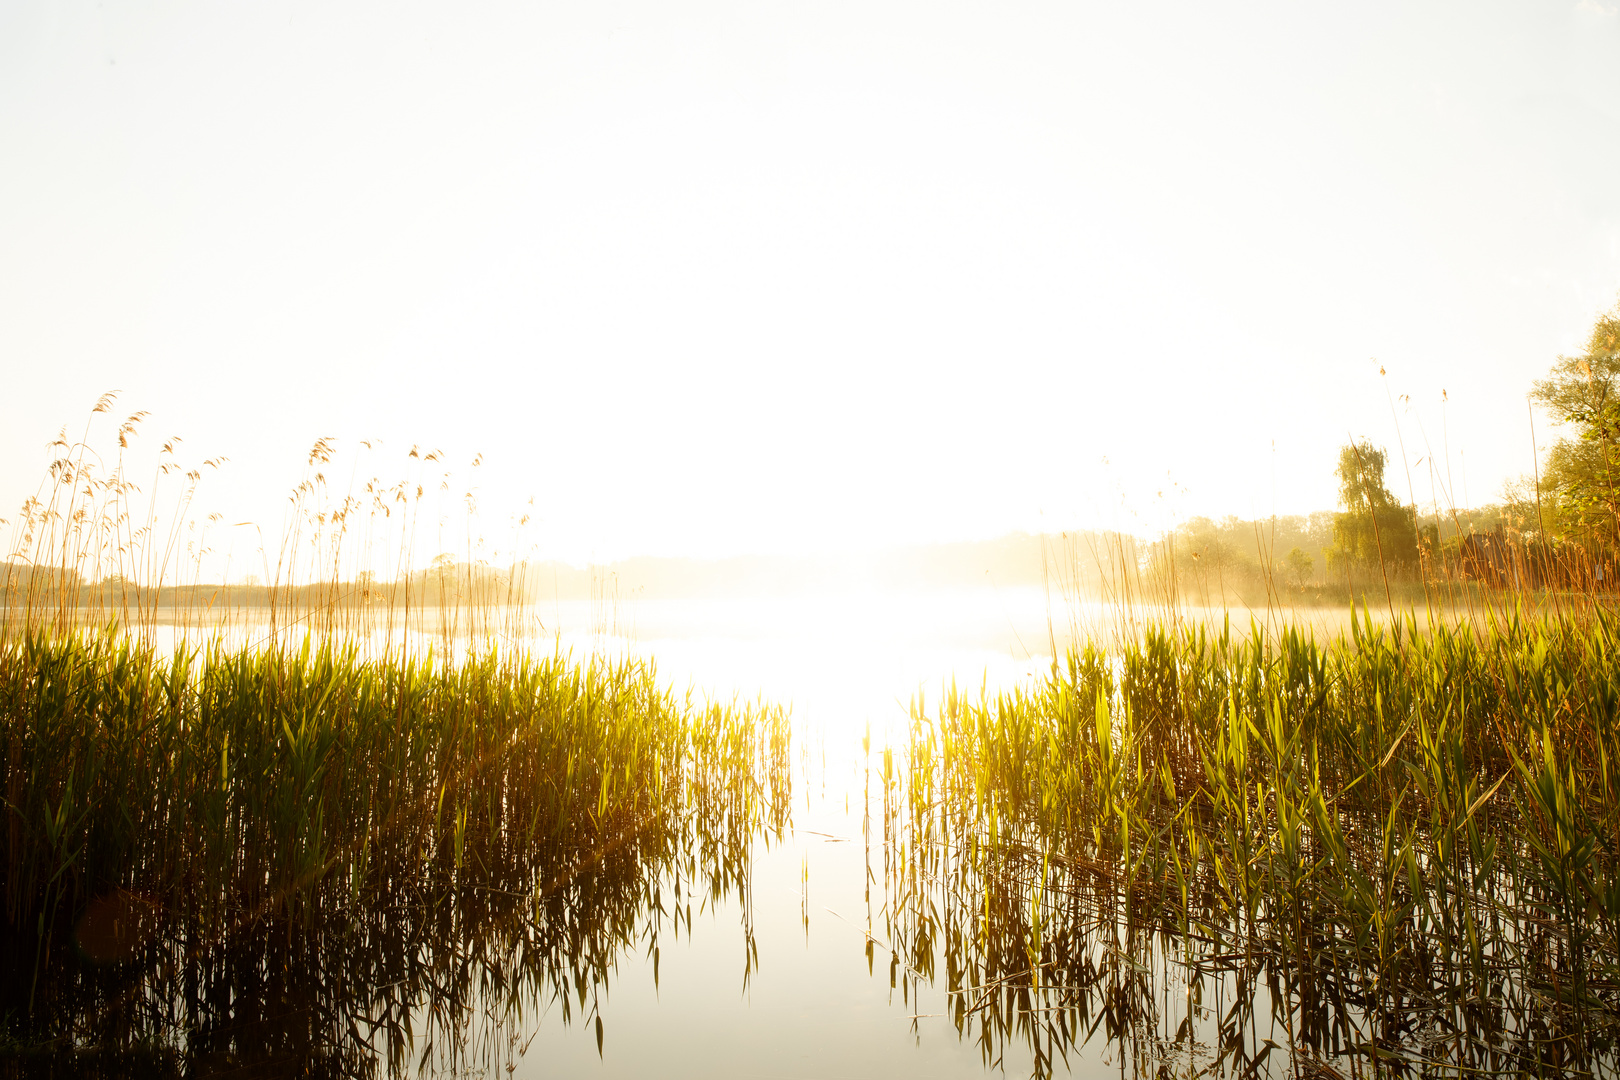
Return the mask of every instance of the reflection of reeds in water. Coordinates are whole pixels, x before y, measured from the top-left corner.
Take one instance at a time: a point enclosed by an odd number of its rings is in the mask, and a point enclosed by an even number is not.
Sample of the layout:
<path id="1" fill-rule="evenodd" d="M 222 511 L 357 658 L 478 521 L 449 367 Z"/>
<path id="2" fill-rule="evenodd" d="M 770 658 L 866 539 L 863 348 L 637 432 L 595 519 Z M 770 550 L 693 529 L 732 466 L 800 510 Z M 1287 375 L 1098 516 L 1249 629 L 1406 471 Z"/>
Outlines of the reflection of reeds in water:
<path id="1" fill-rule="evenodd" d="M 1528 616 L 1500 611 L 1481 624 L 1353 625 L 1352 633 L 1321 645 L 1291 630 L 1247 638 L 1151 629 L 1113 654 L 1083 649 L 1033 691 L 973 700 L 950 693 L 934 711 L 916 707 L 906 769 L 896 772 L 890 807 L 890 943 L 913 979 L 946 978 L 956 1024 L 994 1062 L 1009 1039 L 1028 1043 L 1043 1073 L 1084 1051 L 1117 1053 L 1135 1075 L 1306 1073 L 1353 1076 L 1614 1073 L 1620 1018 L 1620 673 L 1614 665 L 1620 627 L 1603 609 Z"/>
<path id="2" fill-rule="evenodd" d="M 0 1059 L 60 1073 L 245 1075 L 357 1075 L 510 1056 L 543 1009 L 602 1025 L 595 1003 L 619 955 L 632 945 L 656 959 L 659 928 L 690 921 L 693 899 L 746 894 L 749 844 L 758 829 L 786 826 L 789 727 L 776 708 L 710 706 L 671 696 L 644 661 L 531 653 L 512 640 L 529 635 L 520 565 L 491 568 L 470 538 L 466 557 L 415 568 L 416 523 L 435 478 L 419 475 L 330 501 L 325 490 L 332 445 L 316 442 L 284 536 L 256 561 L 264 576 L 254 585 L 205 584 L 211 519 L 195 521 L 190 508 L 201 471 L 180 469 L 175 441 L 164 446 L 143 496 L 124 461 L 140 415 L 119 427 L 116 454 L 59 439 L 47 482 L 18 518 L 0 575 L 0 786 L 5 798 Z M 181 644 L 171 655 L 154 649 L 155 631 L 172 625 Z M 413 449 L 408 459 L 420 473 L 437 459 Z M 439 658 L 411 643 L 439 640 Z"/>
<path id="3" fill-rule="evenodd" d="M 0 644 L 0 699 L 8 837 L 4 867 L 7 1040 L 45 1055 L 97 1049 L 119 1068 L 141 1058 L 204 1071 L 227 1065 L 275 1072 L 296 1059 L 344 1074 L 463 1050 L 472 1008 L 488 1009 L 498 1030 L 515 1030 L 548 1001 L 591 1018 L 596 997 L 622 947 L 655 948 L 661 922 L 689 916 L 690 894 L 741 890 L 752 831 L 787 812 L 787 729 L 779 711 L 693 707 L 661 690 L 646 665 L 485 653 L 458 664 L 370 660 L 331 642 L 281 649 L 158 656 L 122 637 L 30 635 Z"/>

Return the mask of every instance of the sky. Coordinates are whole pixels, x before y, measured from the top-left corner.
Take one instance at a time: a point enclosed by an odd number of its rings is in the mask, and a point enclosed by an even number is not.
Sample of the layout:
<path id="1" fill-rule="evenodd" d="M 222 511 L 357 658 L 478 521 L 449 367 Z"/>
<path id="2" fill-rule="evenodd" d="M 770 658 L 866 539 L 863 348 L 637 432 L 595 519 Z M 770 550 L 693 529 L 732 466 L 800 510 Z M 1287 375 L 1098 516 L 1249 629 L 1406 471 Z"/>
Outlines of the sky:
<path id="1" fill-rule="evenodd" d="M 1361 435 L 1392 451 L 1392 488 L 1423 503 L 1483 504 L 1535 466 L 1529 388 L 1620 293 L 1620 0 L 1520 3 L 695 2 L 360 3 L 0 3 L 0 518 L 36 490 L 64 424 L 78 437 L 99 394 L 122 391 L 90 441 L 109 456 L 114 419 L 148 410 L 134 454 L 182 435 L 176 461 L 228 457 L 197 496 L 245 539 L 277 533 L 316 437 L 335 440 L 328 487 L 339 497 L 369 476 L 477 498 L 479 528 L 497 532 L 528 511 L 527 545 L 549 559 L 824 551 L 1092 526 L 1151 532 L 1196 514 L 1255 516 L 1333 508 L 1338 446 Z"/>

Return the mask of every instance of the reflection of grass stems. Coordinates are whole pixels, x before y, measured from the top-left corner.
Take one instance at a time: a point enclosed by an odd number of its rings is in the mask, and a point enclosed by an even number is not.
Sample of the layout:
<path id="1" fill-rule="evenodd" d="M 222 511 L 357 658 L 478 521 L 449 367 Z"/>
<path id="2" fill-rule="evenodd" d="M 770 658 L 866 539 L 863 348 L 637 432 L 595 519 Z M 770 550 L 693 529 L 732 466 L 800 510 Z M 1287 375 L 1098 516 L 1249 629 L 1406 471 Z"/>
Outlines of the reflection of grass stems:
<path id="1" fill-rule="evenodd" d="M 276 552 L 260 552 L 265 579 L 252 586 L 202 585 L 209 525 L 189 516 L 200 473 L 175 464 L 177 439 L 164 445 L 140 522 L 124 456 L 141 414 L 118 428 L 119 453 L 107 472 L 86 440 L 59 439 L 47 481 L 17 523 L 0 583 L 0 793 L 5 798 L 0 958 L 18 977 L 0 989 L 6 1044 L 65 1049 L 88 1042 L 110 1053 L 182 1055 L 194 1072 L 248 1059 L 270 1070 L 289 1053 L 351 1072 L 376 1051 L 397 1071 L 407 1049 L 459 1046 L 473 1001 L 520 1019 L 535 995 L 586 1010 L 622 949 L 644 936 L 654 958 L 661 919 L 691 920 L 681 896 L 739 894 L 747 911 L 749 844 L 756 828 L 783 828 L 790 803 L 787 713 L 769 706 L 712 705 L 672 696 L 645 661 L 530 653 L 522 563 L 501 571 L 483 563 L 469 494 L 467 556 L 412 569 L 425 477 L 366 482 L 362 495 L 326 496 L 330 441 L 316 442 Z M 113 968 L 82 965 L 81 916 L 96 905 L 155 913 L 163 933 L 135 940 L 113 928 L 96 947 Z M 184 643 L 165 656 L 151 644 L 156 630 L 172 623 Z M 443 651 L 409 649 L 411 637 L 436 633 Z M 396 578 L 380 582 L 370 566 L 392 561 Z M 415 468 L 439 461 L 412 449 Z"/>
<path id="2" fill-rule="evenodd" d="M 970 699 L 952 692 L 932 711 L 915 704 L 898 828 L 912 847 L 969 852 L 940 894 L 947 964 L 976 1008 L 981 1040 L 1025 1035 L 1061 1045 L 1084 1034 L 1073 1022 L 1103 1010 L 1112 1038 L 1156 1030 L 1158 1008 L 1134 989 L 1151 954 L 1170 960 L 1187 984 L 1186 1016 L 1165 1018 L 1162 1038 L 1193 1040 L 1195 1001 L 1211 976 L 1234 995 L 1226 1017 L 1236 1025 L 1263 978 L 1299 1062 L 1350 1053 L 1350 1071 L 1418 1067 L 1442 1052 L 1456 1072 L 1498 1068 L 1562 1072 L 1612 1068 L 1620 1023 L 1620 786 L 1617 782 L 1620 623 L 1601 606 L 1529 612 L 1510 601 L 1476 622 L 1378 625 L 1358 616 L 1347 633 L 1322 644 L 1286 625 L 1273 634 L 1256 622 L 1246 640 L 1198 628 L 1147 631 L 1108 654 L 1084 648 L 1032 689 Z M 910 880 L 895 897 L 891 938 L 903 941 L 923 895 Z M 989 1006 L 1016 987 L 1037 998 L 1018 1024 Z M 970 901 L 975 934 L 949 932 Z M 1254 1067 L 1267 1051 L 1220 1044 Z"/>
<path id="3" fill-rule="evenodd" d="M 3 725 L 8 840 L 4 887 L 10 957 L 40 972 L 72 952 L 72 921 L 90 898 L 119 890 L 154 899 L 196 939 L 227 941 L 266 921 L 316 922 L 400 890 L 425 887 L 501 892 L 545 905 L 626 862 L 659 867 L 688 828 L 719 879 L 738 883 L 748 834 L 787 810 L 786 716 L 775 710 L 698 707 L 671 697 L 644 664 L 490 653 L 467 656 L 460 664 L 363 660 L 354 648 L 308 638 L 300 650 L 178 651 L 170 662 L 124 638 L 96 634 L 57 638 L 31 632 L 0 647 L 0 721 Z M 34 980 L 21 1014 L 45 1026 L 95 988 L 68 970 Z"/>

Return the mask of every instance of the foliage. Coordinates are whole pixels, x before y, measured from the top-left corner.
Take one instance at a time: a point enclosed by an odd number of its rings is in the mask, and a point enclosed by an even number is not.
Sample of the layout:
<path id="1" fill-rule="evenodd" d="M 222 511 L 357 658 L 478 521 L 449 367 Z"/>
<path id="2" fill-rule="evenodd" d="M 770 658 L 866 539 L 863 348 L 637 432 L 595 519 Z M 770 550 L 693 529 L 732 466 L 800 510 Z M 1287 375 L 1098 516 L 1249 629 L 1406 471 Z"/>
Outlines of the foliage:
<path id="1" fill-rule="evenodd" d="M 1341 449 L 1336 473 L 1340 482 L 1339 496 L 1343 511 L 1335 515 L 1333 525 L 1333 545 L 1329 551 L 1329 564 L 1333 569 L 1362 567 L 1411 568 L 1418 564 L 1418 541 L 1414 511 L 1398 502 L 1385 483 L 1387 452 L 1364 442 L 1348 444 Z"/>
<path id="2" fill-rule="evenodd" d="M 1152 627 L 1113 654 L 1087 646 L 1028 692 L 946 696 L 934 710 L 916 705 L 904 779 L 893 795 L 890 941 L 913 971 L 945 970 L 964 1037 L 975 1030 L 991 1061 L 1001 1040 L 1027 1037 L 1049 1070 L 1102 1026 L 1145 1075 L 1167 1075 L 1151 1058 L 1172 1053 L 1188 1059 L 1186 1074 L 1262 1075 L 1270 1048 L 1285 1049 L 1308 1075 L 1387 1074 L 1613 1075 L 1620 1027 L 1620 817 L 1620 621 L 1603 609 L 1538 615 L 1510 608 L 1475 623 L 1353 621 L 1350 632 L 1322 643 L 1289 626 L 1274 634 Z M 1269 1047 L 1248 1042 L 1270 1002 Z M 1195 1070 L 1196 1056 L 1219 1053 L 1217 1064 Z M 1340 1057 L 1339 1072 L 1312 1064 Z"/>
<path id="3" fill-rule="evenodd" d="M 1297 546 L 1290 550 L 1287 560 L 1287 566 L 1297 585 L 1302 586 L 1310 578 L 1313 568 L 1313 559 Z"/>
<path id="4" fill-rule="evenodd" d="M 1174 576 L 1184 587 L 1218 596 L 1222 588 L 1256 589 L 1288 581 L 1301 586 L 1312 578 L 1314 570 L 1331 541 L 1331 515 L 1318 513 L 1309 515 L 1286 515 L 1252 520 L 1229 516 L 1218 519 L 1195 517 L 1182 524 L 1151 550 L 1150 563 L 1161 573 Z M 1304 562 L 1292 558 L 1294 550 L 1299 551 Z"/>
<path id="5" fill-rule="evenodd" d="M 1582 355 L 1560 357 L 1547 378 L 1535 383 L 1531 398 L 1549 412 L 1557 422 L 1574 428 L 1575 437 L 1559 439 L 1548 452 L 1541 480 L 1560 528 L 1577 538 L 1596 538 L 1610 543 L 1620 539 L 1620 399 L 1620 302 L 1597 318 Z"/>
<path id="6" fill-rule="evenodd" d="M 500 1022 L 546 1000 L 587 1010 L 625 946 L 655 946 L 666 874 L 706 892 L 739 887 L 755 827 L 785 820 L 787 723 L 780 710 L 706 707 L 672 697 L 646 664 L 486 651 L 452 666 L 428 657 L 367 659 L 338 641 L 307 641 L 301 649 L 180 649 L 167 658 L 121 634 L 51 635 L 0 636 L 0 788 L 6 793 L 0 918 L 0 1035 L 14 1044 L 127 1053 L 153 1046 L 194 1074 L 252 1066 L 265 1076 L 311 1060 L 348 1075 L 379 1059 L 402 1071 L 411 1048 L 458 1045 L 471 1009 L 482 1000 Z M 90 1059 L 74 1060 L 61 1073 L 85 1075 Z"/>

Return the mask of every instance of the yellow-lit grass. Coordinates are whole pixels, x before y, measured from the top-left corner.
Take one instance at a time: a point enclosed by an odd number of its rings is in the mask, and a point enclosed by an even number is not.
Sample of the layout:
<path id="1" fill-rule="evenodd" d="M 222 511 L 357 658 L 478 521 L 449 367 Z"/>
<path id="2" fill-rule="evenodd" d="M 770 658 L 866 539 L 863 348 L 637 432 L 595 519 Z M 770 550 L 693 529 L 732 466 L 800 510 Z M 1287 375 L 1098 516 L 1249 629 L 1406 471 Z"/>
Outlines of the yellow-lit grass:
<path id="1" fill-rule="evenodd" d="M 314 971 L 337 982 L 317 999 L 326 1018 L 369 1012 L 377 948 L 356 948 L 352 928 L 361 927 L 400 971 L 387 1048 L 396 1060 L 408 1044 L 409 1014 L 425 1003 L 471 996 L 479 969 L 466 955 L 517 949 L 512 980 L 586 1006 L 618 953 L 661 906 L 657 891 L 666 872 L 737 886 L 753 830 L 787 811 L 787 724 L 781 711 L 694 706 L 662 690 L 648 665 L 506 651 L 475 654 L 452 666 L 429 659 L 369 659 L 335 641 L 307 639 L 300 650 L 207 648 L 161 656 L 124 635 L 32 633 L 0 641 L 0 722 L 7 845 L 3 874 L 9 1036 L 24 1042 L 81 1041 L 98 1046 L 167 1038 L 217 1028 L 238 1054 L 242 1019 L 230 1011 L 254 996 L 239 970 L 244 940 L 260 951 L 248 969 L 287 967 L 286 952 L 317 947 L 337 950 Z M 108 899 L 167 931 L 86 944 L 85 917 Z M 353 1054 L 357 1039 L 336 1030 L 323 1050 Z M 217 1001 L 195 988 L 211 982 L 230 991 Z M 441 921 L 441 936 L 420 937 L 422 926 Z"/>
<path id="2" fill-rule="evenodd" d="M 1613 1069 L 1620 1010 L 1620 620 L 1597 605 L 1575 611 L 1494 610 L 1481 622 L 1375 625 L 1357 618 L 1350 632 L 1322 643 L 1288 628 L 1275 635 L 1256 625 L 1248 637 L 1153 628 L 1118 651 L 1079 650 L 1033 690 L 972 699 L 950 692 L 934 711 L 916 707 L 897 831 L 906 855 L 894 877 L 897 940 L 911 943 L 913 964 L 933 967 L 933 943 L 942 942 L 960 1025 L 986 1042 L 1021 1031 L 1047 1064 L 1103 1026 L 1135 1050 L 1161 1044 L 1191 1054 L 1196 1035 L 1237 1072 L 1266 1053 L 1250 1010 L 1269 992 L 1273 1023 L 1300 1063 L 1339 1055 L 1351 1068 L 1557 1072 Z M 1212 1015 L 1200 1003 L 1218 990 L 1224 1004 Z"/>

